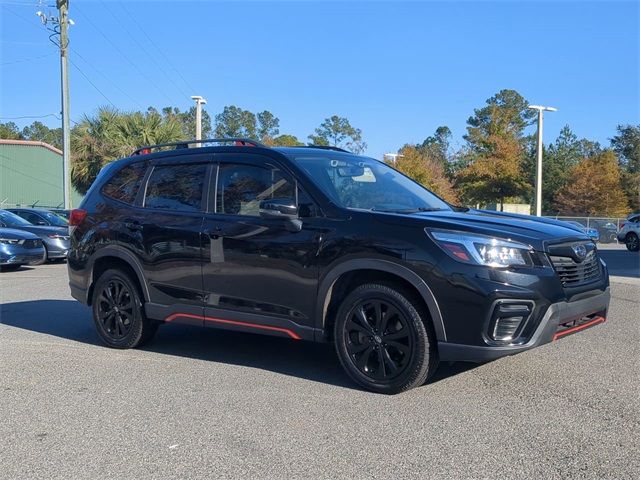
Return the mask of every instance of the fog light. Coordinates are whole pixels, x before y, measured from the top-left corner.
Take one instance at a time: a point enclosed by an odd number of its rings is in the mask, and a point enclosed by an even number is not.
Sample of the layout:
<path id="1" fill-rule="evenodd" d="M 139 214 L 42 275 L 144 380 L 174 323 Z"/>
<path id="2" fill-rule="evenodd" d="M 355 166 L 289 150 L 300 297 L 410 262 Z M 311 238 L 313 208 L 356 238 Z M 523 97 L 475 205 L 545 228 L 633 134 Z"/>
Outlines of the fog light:
<path id="1" fill-rule="evenodd" d="M 533 308 L 533 302 L 527 301 L 510 301 L 504 300 L 496 303 L 493 310 L 488 327 L 488 332 L 490 339 L 499 342 L 510 342 L 519 336 L 531 313 Z"/>

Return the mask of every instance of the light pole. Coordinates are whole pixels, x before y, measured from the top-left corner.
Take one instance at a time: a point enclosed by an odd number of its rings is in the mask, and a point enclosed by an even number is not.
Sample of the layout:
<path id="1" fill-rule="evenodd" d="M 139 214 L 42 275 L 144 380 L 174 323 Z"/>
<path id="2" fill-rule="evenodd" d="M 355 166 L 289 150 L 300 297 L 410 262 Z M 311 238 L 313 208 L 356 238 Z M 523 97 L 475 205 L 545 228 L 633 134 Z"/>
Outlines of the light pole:
<path id="1" fill-rule="evenodd" d="M 389 157 L 391 158 L 394 165 L 396 164 L 398 156 L 399 157 L 404 157 L 404 155 L 396 153 L 386 153 L 385 152 L 384 157 Z"/>
<path id="2" fill-rule="evenodd" d="M 201 140 L 202 124 L 202 113 L 201 109 L 202 105 L 206 104 L 208 102 L 201 96 L 190 96 L 196 103 L 196 140 Z"/>
<path id="3" fill-rule="evenodd" d="M 536 177 L 535 181 L 536 195 L 536 216 L 542 216 L 542 167 L 543 145 L 543 111 L 548 111 L 553 112 L 557 111 L 557 108 L 545 106 L 530 105 L 528 108 L 533 109 L 538 111 L 537 148 Z"/>

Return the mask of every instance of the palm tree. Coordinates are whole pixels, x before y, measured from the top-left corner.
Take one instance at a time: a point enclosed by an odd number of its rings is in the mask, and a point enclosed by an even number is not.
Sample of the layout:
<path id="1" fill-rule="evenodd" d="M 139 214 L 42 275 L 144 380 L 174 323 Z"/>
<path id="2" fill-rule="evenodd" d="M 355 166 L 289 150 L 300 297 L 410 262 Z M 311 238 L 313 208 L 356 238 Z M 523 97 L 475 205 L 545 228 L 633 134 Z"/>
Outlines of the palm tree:
<path id="1" fill-rule="evenodd" d="M 145 113 L 138 112 L 124 113 L 109 107 L 101 107 L 94 116 L 85 116 L 82 121 L 72 130 L 71 142 L 72 158 L 72 171 L 71 175 L 73 186 L 82 194 L 86 193 L 102 168 L 107 164 L 115 159 L 130 155 L 133 150 L 145 145 L 178 141 L 184 139 L 180 124 L 173 118 L 161 116 L 158 112 L 152 109 Z"/>

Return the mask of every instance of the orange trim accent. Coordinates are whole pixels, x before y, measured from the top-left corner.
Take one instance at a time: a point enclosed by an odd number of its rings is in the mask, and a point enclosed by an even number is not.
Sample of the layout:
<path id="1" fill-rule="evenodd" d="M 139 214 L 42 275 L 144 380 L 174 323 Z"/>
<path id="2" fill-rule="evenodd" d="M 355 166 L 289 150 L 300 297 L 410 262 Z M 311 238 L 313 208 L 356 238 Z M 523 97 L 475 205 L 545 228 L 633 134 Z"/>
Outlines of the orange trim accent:
<path id="1" fill-rule="evenodd" d="M 245 322 L 204 316 L 182 313 L 175 313 L 165 319 L 166 322 L 170 322 L 180 317 L 199 319 L 202 319 L 216 323 L 235 325 L 272 331 L 276 331 L 287 334 L 287 335 L 296 340 L 300 340 L 302 338 L 291 330 L 284 328 L 266 325 L 256 324 Z"/>
<path id="2" fill-rule="evenodd" d="M 566 335 L 580 331 L 588 328 L 605 322 L 607 319 L 601 316 L 598 316 L 588 322 L 562 331 L 555 334 L 553 338 L 554 341 Z"/>

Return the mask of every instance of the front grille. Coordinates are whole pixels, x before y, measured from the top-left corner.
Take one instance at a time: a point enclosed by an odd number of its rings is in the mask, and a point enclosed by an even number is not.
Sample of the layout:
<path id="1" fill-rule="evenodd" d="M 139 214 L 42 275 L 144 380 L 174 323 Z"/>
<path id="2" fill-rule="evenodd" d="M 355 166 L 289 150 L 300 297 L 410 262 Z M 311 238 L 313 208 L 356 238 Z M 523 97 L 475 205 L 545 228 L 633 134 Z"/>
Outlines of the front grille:
<path id="1" fill-rule="evenodd" d="M 33 248 L 37 248 L 41 246 L 43 242 L 39 239 L 34 239 L 32 240 L 24 240 L 23 247 L 28 249 Z"/>
<path id="2" fill-rule="evenodd" d="M 577 263 L 572 257 L 554 256 L 550 256 L 551 261 L 563 285 L 567 287 L 573 287 L 592 282 L 600 279 L 601 271 L 597 255 L 595 250 L 591 250 L 587 255 L 583 262 Z"/>

